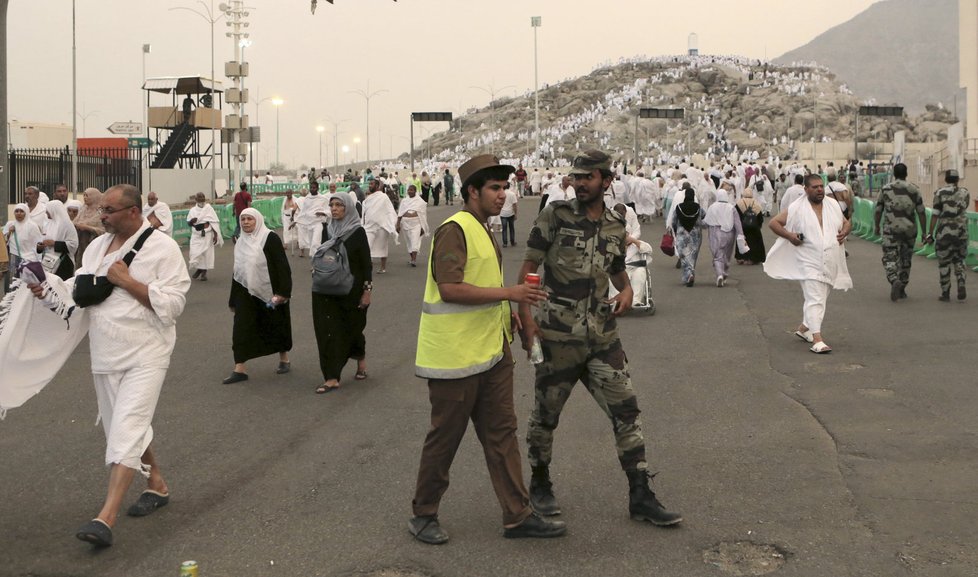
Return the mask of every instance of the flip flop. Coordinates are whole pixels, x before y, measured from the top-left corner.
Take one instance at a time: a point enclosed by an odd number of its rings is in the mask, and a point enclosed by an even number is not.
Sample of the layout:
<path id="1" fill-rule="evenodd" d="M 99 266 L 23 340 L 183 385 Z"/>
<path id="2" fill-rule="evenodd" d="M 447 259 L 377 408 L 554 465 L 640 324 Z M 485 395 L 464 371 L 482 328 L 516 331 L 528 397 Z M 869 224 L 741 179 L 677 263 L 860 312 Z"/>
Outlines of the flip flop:
<path id="1" fill-rule="evenodd" d="M 113 536 L 112 529 L 103 521 L 96 518 L 86 523 L 77 530 L 76 535 L 77 538 L 98 547 L 107 547 L 112 545 L 113 541 Z"/>
<path id="2" fill-rule="evenodd" d="M 127 515 L 135 517 L 139 517 L 146 516 L 152 513 L 156 510 L 168 504 L 169 500 L 169 494 L 165 495 L 152 490 L 146 490 L 140 496 L 136 502 L 127 510 Z"/>
<path id="3" fill-rule="evenodd" d="M 803 340 L 809 343 L 813 343 L 814 341 L 811 330 L 805 332 L 797 331 L 794 332 L 794 335 Z"/>
<path id="4" fill-rule="evenodd" d="M 821 341 L 814 344 L 810 349 L 810 351 L 816 354 L 826 354 L 832 352 L 832 348 L 823 342 Z"/>
<path id="5" fill-rule="evenodd" d="M 315 391 L 316 394 L 324 394 L 332 392 L 341 387 L 338 384 L 334 386 L 328 386 L 324 383 L 318 387 Z"/>

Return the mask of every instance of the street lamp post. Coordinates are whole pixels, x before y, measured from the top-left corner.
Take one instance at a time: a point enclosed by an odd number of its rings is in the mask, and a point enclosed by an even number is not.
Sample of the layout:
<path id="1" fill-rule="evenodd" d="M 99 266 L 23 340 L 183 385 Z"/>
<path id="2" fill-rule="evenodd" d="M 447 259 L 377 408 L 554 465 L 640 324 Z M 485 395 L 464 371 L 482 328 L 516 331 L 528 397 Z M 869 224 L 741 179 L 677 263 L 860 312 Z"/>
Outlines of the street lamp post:
<path id="1" fill-rule="evenodd" d="M 488 87 L 474 86 L 469 87 L 480 90 L 490 95 L 490 118 L 491 132 L 494 133 L 495 131 L 494 108 L 495 94 L 511 88 L 515 88 L 515 86 L 509 85 L 499 89 L 494 88 L 491 84 Z M 490 142 L 491 146 L 491 153 L 495 155 L 495 140 L 494 135 Z"/>
<path id="2" fill-rule="evenodd" d="M 535 139 L 534 166 L 539 165 L 539 152 L 540 148 L 539 131 L 539 99 L 538 76 L 538 59 L 537 30 L 542 24 L 541 16 L 531 17 L 531 26 L 534 32 L 534 115 L 535 129 L 534 127 Z"/>
<path id="3" fill-rule="evenodd" d="M 365 99 L 366 107 L 366 160 L 369 165 L 371 156 L 370 155 L 370 134 L 369 119 L 370 99 L 375 96 L 389 91 L 385 89 L 378 90 L 371 93 L 369 89 L 369 80 L 367 81 L 367 90 L 350 90 L 349 92 L 357 94 Z"/>
<path id="4" fill-rule="evenodd" d="M 322 169 L 323 165 L 323 134 L 325 130 L 325 127 L 320 125 L 315 128 L 319 134 L 319 166 L 318 168 Z"/>
<path id="5" fill-rule="evenodd" d="M 338 128 L 340 124 L 347 121 L 349 119 L 343 119 L 338 121 L 334 121 L 330 119 L 326 119 L 326 121 L 333 125 L 334 129 L 333 135 L 334 157 L 334 170 L 338 170 L 338 138 L 339 132 Z"/>
<path id="6" fill-rule="evenodd" d="M 274 98 L 271 103 L 275 106 L 276 114 L 276 148 L 275 146 L 276 154 L 276 165 L 281 166 L 280 161 L 280 128 L 279 113 L 281 105 L 284 104 L 284 100 L 280 98 Z"/>
<path id="7" fill-rule="evenodd" d="M 199 16 L 210 24 L 210 32 L 211 48 L 210 61 L 211 59 L 210 95 L 213 101 L 215 86 L 215 58 L 214 25 L 218 21 L 224 16 L 223 10 L 219 13 L 215 13 L 212 0 L 209 5 L 201 0 L 197 1 L 203 8 L 204 12 L 192 8 L 184 7 L 174 7 L 169 9 L 170 11 L 177 10 L 185 10 L 193 13 Z M 215 129 L 212 125 L 211 132 L 211 172 L 212 198 L 216 198 L 216 134 Z"/>

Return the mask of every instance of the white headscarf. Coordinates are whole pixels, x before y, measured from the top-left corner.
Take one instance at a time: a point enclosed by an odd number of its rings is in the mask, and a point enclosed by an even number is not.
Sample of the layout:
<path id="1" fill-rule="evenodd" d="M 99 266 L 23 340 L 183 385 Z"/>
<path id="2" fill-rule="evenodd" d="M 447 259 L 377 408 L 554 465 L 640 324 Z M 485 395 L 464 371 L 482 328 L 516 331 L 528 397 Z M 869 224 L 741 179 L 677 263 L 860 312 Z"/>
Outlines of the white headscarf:
<path id="1" fill-rule="evenodd" d="M 233 279 L 246 288 L 251 295 L 267 303 L 271 301 L 274 294 L 268 269 L 268 264 L 263 249 L 271 230 L 265 226 L 263 216 L 258 210 L 249 207 L 242 211 L 239 217 L 250 216 L 256 220 L 256 226 L 253 232 L 247 233 L 242 229 L 234 248 L 234 256 Z"/>
<path id="2" fill-rule="evenodd" d="M 24 212 L 25 216 L 23 222 L 14 219 L 7 223 L 6 228 L 12 232 L 8 241 L 8 245 L 11 253 L 16 255 L 25 260 L 32 261 L 38 260 L 36 246 L 43 238 L 40 228 L 31 220 L 29 207 L 24 203 L 20 203 L 15 206 L 15 211 L 20 210 Z"/>
<path id="3" fill-rule="evenodd" d="M 77 232 L 69 217 L 66 209 L 63 203 L 58 200 L 52 200 L 46 204 L 46 210 L 50 217 L 43 232 L 45 239 L 49 239 L 58 242 L 65 242 L 68 248 L 67 254 L 74 264 L 74 254 L 78 246 L 78 241 Z"/>
<path id="4" fill-rule="evenodd" d="M 722 232 L 730 232 L 734 227 L 734 221 L 736 210 L 730 203 L 728 194 L 725 190 L 721 189 L 716 192 L 716 202 L 707 209 L 704 222 L 709 226 L 719 226 Z"/>
<path id="5" fill-rule="evenodd" d="M 64 205 L 66 209 L 66 211 L 73 208 L 79 211 L 84 207 L 83 203 L 78 200 L 72 199 L 67 201 Z"/>

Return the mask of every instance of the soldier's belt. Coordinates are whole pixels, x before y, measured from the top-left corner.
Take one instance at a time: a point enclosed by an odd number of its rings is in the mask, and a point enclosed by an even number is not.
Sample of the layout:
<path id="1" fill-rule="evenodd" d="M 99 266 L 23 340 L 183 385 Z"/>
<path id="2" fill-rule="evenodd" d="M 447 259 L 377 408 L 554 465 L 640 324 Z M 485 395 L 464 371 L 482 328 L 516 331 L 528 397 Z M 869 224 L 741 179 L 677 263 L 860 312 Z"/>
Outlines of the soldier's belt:
<path id="1" fill-rule="evenodd" d="M 557 305 L 566 307 L 571 308 L 576 308 L 578 301 L 571 299 L 550 295 L 548 297 L 548 301 Z"/>

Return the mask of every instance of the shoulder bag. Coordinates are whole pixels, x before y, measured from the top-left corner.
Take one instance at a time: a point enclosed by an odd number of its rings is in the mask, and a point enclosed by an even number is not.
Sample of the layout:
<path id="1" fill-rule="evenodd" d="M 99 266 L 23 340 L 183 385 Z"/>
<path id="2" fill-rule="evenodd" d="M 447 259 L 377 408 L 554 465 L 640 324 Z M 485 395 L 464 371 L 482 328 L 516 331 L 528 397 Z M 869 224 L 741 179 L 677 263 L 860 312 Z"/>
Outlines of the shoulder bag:
<path id="1" fill-rule="evenodd" d="M 107 299 L 115 287 L 106 276 L 99 276 L 91 274 L 82 274 L 75 277 L 72 297 L 76 305 L 83 308 L 99 304 Z M 146 240 L 155 229 L 149 226 L 139 237 L 131 250 L 122 258 L 126 265 L 130 266 L 134 258 Z"/>

